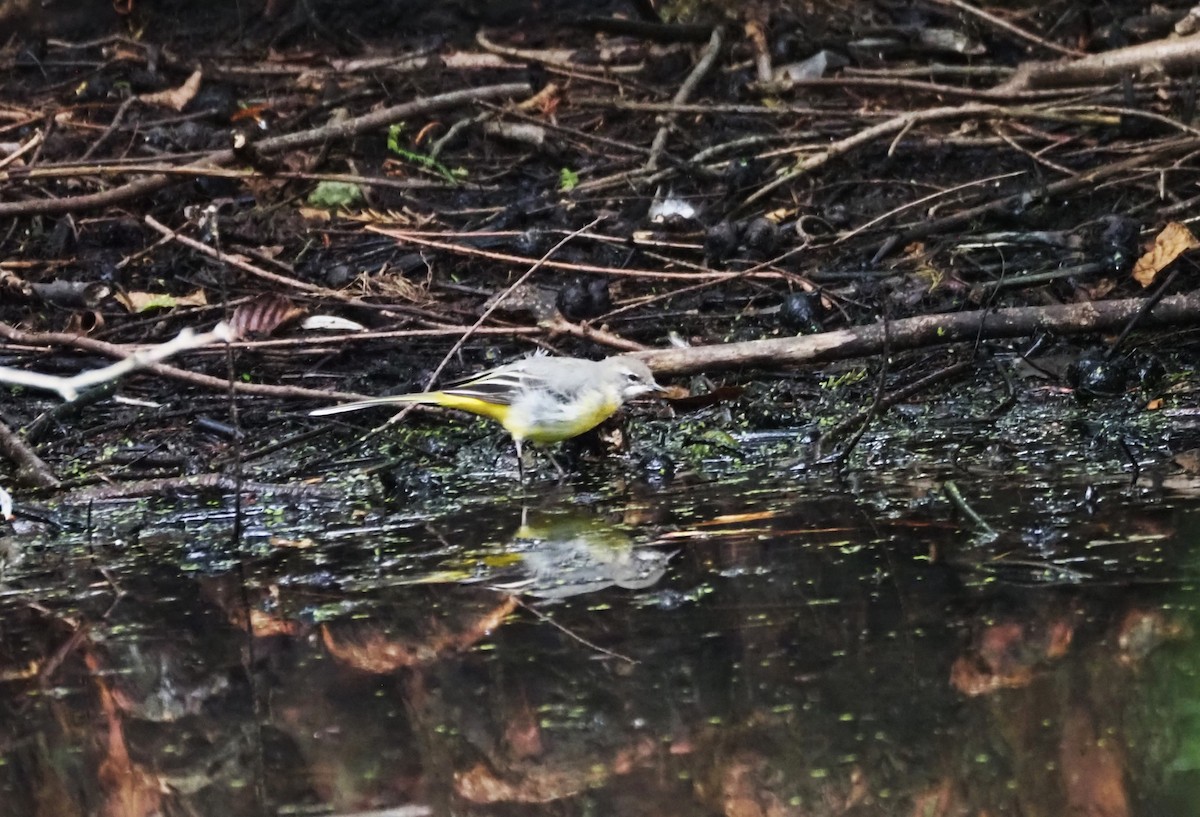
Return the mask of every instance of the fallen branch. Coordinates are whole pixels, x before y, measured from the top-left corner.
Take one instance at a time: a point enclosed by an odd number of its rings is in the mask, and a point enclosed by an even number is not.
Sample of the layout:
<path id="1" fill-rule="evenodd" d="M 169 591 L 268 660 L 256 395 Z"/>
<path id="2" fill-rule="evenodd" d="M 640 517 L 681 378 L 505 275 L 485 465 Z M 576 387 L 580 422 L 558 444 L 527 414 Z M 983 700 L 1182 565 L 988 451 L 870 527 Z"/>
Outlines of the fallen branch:
<path id="1" fill-rule="evenodd" d="M 955 342 L 1030 336 L 1038 332 L 1073 334 L 1113 330 L 1135 317 L 1144 304 L 1144 298 L 1127 299 L 1045 307 L 1026 307 L 929 315 L 878 323 L 813 335 L 634 353 L 657 373 L 674 375 L 742 368 L 778 369 L 783 367 L 863 357 L 883 352 L 885 340 L 891 350 L 923 348 Z M 1143 326 L 1164 326 L 1200 322 L 1200 292 L 1166 297 L 1141 319 Z"/>
<path id="2" fill-rule="evenodd" d="M 723 46 L 724 40 L 724 30 L 720 25 L 713 29 L 709 42 L 700 58 L 671 101 L 677 105 L 686 103 L 690 98 L 699 84 L 711 71 Z M 651 145 L 650 156 L 643 168 L 647 171 L 655 170 L 665 150 L 667 140 L 675 122 L 677 114 L 666 114 L 660 127 Z"/>
<path id="3" fill-rule="evenodd" d="M 62 500 L 67 504 L 85 504 L 90 502 L 107 501 L 140 497 L 154 497 L 196 493 L 228 495 L 233 494 L 269 494 L 274 496 L 313 499 L 326 499 L 339 495 L 335 491 L 321 486 L 304 484 L 300 485 L 256 482 L 243 480 L 224 474 L 207 473 L 177 477 L 141 480 L 78 490 L 65 495 Z"/>
<path id="4" fill-rule="evenodd" d="M 974 7 L 962 0 L 934 0 L 937 4 L 953 7 L 984 20 L 994 26 L 1048 50 L 1072 57 L 1079 57 L 1084 54 L 1080 51 L 1062 46 L 1019 27 L 998 16 L 979 8 Z"/>
<path id="5" fill-rule="evenodd" d="M 255 143 L 252 149 L 261 157 L 319 145 L 331 140 L 348 138 L 368 131 L 386 127 L 398 121 L 432 111 L 455 107 L 480 100 L 529 93 L 528 83 L 506 83 L 497 85 L 461 90 L 417 100 L 376 111 L 355 118 L 333 122 L 306 131 L 265 138 Z M 173 175 L 155 174 L 102 192 L 70 197 L 0 202 L 0 218 L 40 214 L 56 214 L 109 206 L 155 192 L 174 182 Z M 197 168 L 218 167 L 232 163 L 238 157 L 231 148 L 214 152 L 191 164 Z M 13 173 L 12 178 L 19 178 L 19 174 Z"/>
<path id="6" fill-rule="evenodd" d="M 215 342 L 232 340 L 232 335 L 227 324 L 222 322 L 207 332 L 198 334 L 189 328 L 183 330 L 172 340 L 133 352 L 117 362 L 99 369 L 87 370 L 71 377 L 61 377 L 0 366 L 0 383 L 20 385 L 36 389 L 56 392 L 64 401 L 72 401 L 79 397 L 81 391 L 107 382 L 114 381 L 134 370 L 151 366 L 180 352 L 205 346 Z"/>
<path id="7" fill-rule="evenodd" d="M 54 488 L 60 486 L 60 481 L 50 468 L 17 433 L 0 421 L 0 453 L 17 466 L 18 481 L 26 482 L 39 488 Z M 11 500 L 6 512 L 3 510 L 5 494 L 0 487 L 0 522 L 11 515 Z"/>
<path id="8" fill-rule="evenodd" d="M 237 382 L 231 383 L 226 379 L 189 371 L 161 363 L 152 363 L 145 366 L 147 371 L 159 376 L 186 382 L 192 385 L 225 393 L 231 390 L 239 394 L 272 397 L 328 400 L 359 400 L 368 397 L 357 393 L 333 392 L 299 387 Z M 135 352 L 128 347 L 70 333 L 41 333 L 24 331 L 0 322 L 0 337 L 11 342 L 42 346 L 75 348 L 117 359 L 124 359 Z"/>
<path id="9" fill-rule="evenodd" d="M 1070 121 L 1075 117 L 1095 116 L 1093 112 L 1084 110 L 1075 115 L 1064 109 L 1052 109 L 1027 106 L 1006 106 L 978 103 L 939 107 L 905 113 L 866 128 L 840 140 L 819 151 L 799 158 L 794 167 L 765 184 L 745 199 L 743 206 L 751 205 L 775 190 L 811 173 L 835 159 L 888 136 L 905 133 L 918 125 L 931 122 L 982 117 L 1001 119 L 1044 119 L 1054 121 Z M 1125 162 L 1135 165 L 1145 162 L 1144 158 L 1135 157 Z M 1124 167 L 1123 163 L 1114 163 L 1111 167 Z M 1085 177 L 1090 172 L 1083 172 L 1077 178 Z M 1195 131 L 1184 126 L 1185 133 Z M 1190 144 L 1193 149 L 1196 145 L 1194 138 Z"/>
<path id="10" fill-rule="evenodd" d="M 1116 82 L 1128 74 L 1141 75 L 1153 72 L 1178 75 L 1194 72 L 1200 65 L 1200 35 L 1159 40 L 1104 52 L 1069 61 L 1023 63 L 1008 80 L 992 89 L 990 93 L 996 96 L 1006 96 L 1032 89 Z"/>

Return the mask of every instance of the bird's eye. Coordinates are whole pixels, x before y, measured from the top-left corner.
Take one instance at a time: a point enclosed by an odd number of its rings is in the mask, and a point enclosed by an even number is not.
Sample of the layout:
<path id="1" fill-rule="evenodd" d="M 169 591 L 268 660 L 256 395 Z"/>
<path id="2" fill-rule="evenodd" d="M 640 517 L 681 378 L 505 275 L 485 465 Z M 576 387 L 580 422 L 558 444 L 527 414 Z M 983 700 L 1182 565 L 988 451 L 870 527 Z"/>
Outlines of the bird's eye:
<path id="1" fill-rule="evenodd" d="M 634 383 L 641 381 L 640 375 L 634 372 L 630 372 L 626 375 L 629 382 Z"/>

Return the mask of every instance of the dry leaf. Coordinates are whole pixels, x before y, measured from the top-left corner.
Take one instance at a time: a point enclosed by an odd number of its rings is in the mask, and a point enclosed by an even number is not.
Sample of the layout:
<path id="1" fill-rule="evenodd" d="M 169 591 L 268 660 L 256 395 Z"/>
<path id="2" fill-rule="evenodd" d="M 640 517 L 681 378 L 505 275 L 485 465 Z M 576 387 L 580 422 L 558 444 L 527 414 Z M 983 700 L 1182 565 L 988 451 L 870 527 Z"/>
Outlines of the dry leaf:
<path id="1" fill-rule="evenodd" d="M 191 294 L 182 296 L 175 296 L 165 293 L 154 293 L 137 291 L 125 293 L 118 293 L 115 297 L 129 312 L 138 313 L 157 308 L 172 308 L 182 306 L 201 306 L 208 305 L 204 290 L 198 289 Z"/>
<path id="2" fill-rule="evenodd" d="M 97 310 L 91 310 L 83 312 L 74 312 L 69 317 L 64 331 L 70 334 L 83 335 L 88 335 L 103 328 L 105 324 L 103 314 Z"/>
<path id="3" fill-rule="evenodd" d="M 140 99 L 143 103 L 151 105 L 163 105 L 179 112 L 194 98 L 200 87 L 203 73 L 200 69 L 196 69 L 182 85 L 176 88 L 141 96 Z"/>
<path id="4" fill-rule="evenodd" d="M 33 291 L 31 285 L 14 273 L 4 269 L 0 268 L 0 291 L 6 291 L 27 298 L 31 296 Z"/>
<path id="5" fill-rule="evenodd" d="M 1116 287 L 1117 283 L 1115 279 L 1110 277 L 1104 277 L 1091 284 L 1082 283 L 1077 285 L 1078 292 L 1080 296 L 1079 301 L 1090 301 L 1103 299 L 1111 293 Z"/>
<path id="6" fill-rule="evenodd" d="M 670 401 L 674 409 L 684 411 L 692 411 L 734 401 L 742 395 L 745 389 L 735 386 L 721 386 L 709 392 L 701 394 L 692 394 L 688 389 L 677 386 L 667 386 L 660 396 Z"/>
<path id="7" fill-rule="evenodd" d="M 1177 222 L 1171 222 L 1156 236 L 1153 247 L 1136 262 L 1132 275 L 1143 287 L 1149 286 L 1155 279 L 1158 273 L 1169 265 L 1181 254 L 1190 249 L 1200 247 L 1199 243 L 1187 226 Z"/>
<path id="8" fill-rule="evenodd" d="M 267 336 L 282 326 L 304 315 L 304 310 L 296 306 L 287 298 L 274 294 L 267 294 L 256 298 L 250 302 L 237 307 L 230 321 L 230 327 L 235 337 L 239 339 Z"/>

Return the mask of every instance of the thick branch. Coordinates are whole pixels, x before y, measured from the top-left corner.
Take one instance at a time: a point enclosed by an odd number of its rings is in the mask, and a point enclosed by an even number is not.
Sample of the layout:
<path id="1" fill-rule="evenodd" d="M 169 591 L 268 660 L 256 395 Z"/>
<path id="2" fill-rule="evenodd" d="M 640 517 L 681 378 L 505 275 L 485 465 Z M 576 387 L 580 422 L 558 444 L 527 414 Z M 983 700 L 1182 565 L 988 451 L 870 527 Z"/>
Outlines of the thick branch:
<path id="1" fill-rule="evenodd" d="M 1153 71 L 1175 76 L 1194 71 L 1200 66 L 1200 34 L 1186 37 L 1154 41 L 1087 56 L 1076 60 L 1048 62 L 1034 62 L 1022 64 L 1010 79 L 993 89 L 992 94 L 999 96 L 1006 96 L 1031 89 L 1082 85 L 1117 82 L 1127 74 L 1142 75 Z"/>
<path id="2" fill-rule="evenodd" d="M 783 367 L 862 357 L 883 352 L 927 347 L 956 342 L 1029 336 L 1042 331 L 1060 334 L 1076 334 L 1117 329 L 1132 318 L 1144 304 L 1143 298 L 1126 299 L 1047 307 L 1027 307 L 922 316 L 880 323 L 812 335 L 717 345 L 633 353 L 659 374 L 682 374 L 740 368 L 777 369 Z M 1200 293 L 1167 297 L 1140 319 L 1145 327 L 1200 322 Z"/>

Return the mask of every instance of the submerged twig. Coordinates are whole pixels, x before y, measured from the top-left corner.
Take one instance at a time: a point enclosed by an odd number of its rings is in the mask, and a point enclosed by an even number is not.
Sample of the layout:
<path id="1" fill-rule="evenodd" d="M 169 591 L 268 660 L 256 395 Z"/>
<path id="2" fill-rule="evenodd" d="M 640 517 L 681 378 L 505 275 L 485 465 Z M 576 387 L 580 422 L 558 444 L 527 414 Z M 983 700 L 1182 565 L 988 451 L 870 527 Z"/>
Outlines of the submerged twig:
<path id="1" fill-rule="evenodd" d="M 518 605 L 532 614 L 541 621 L 555 628 L 573 640 L 598 653 L 633 664 L 639 664 L 637 660 L 603 647 L 581 636 L 525 602 L 514 596 L 514 599 Z"/>
<path id="2" fill-rule="evenodd" d="M 946 481 L 943 486 L 943 492 L 953 506 L 969 520 L 978 532 L 986 537 L 994 537 L 996 532 L 970 505 L 962 495 L 955 482 L 951 481 Z"/>

